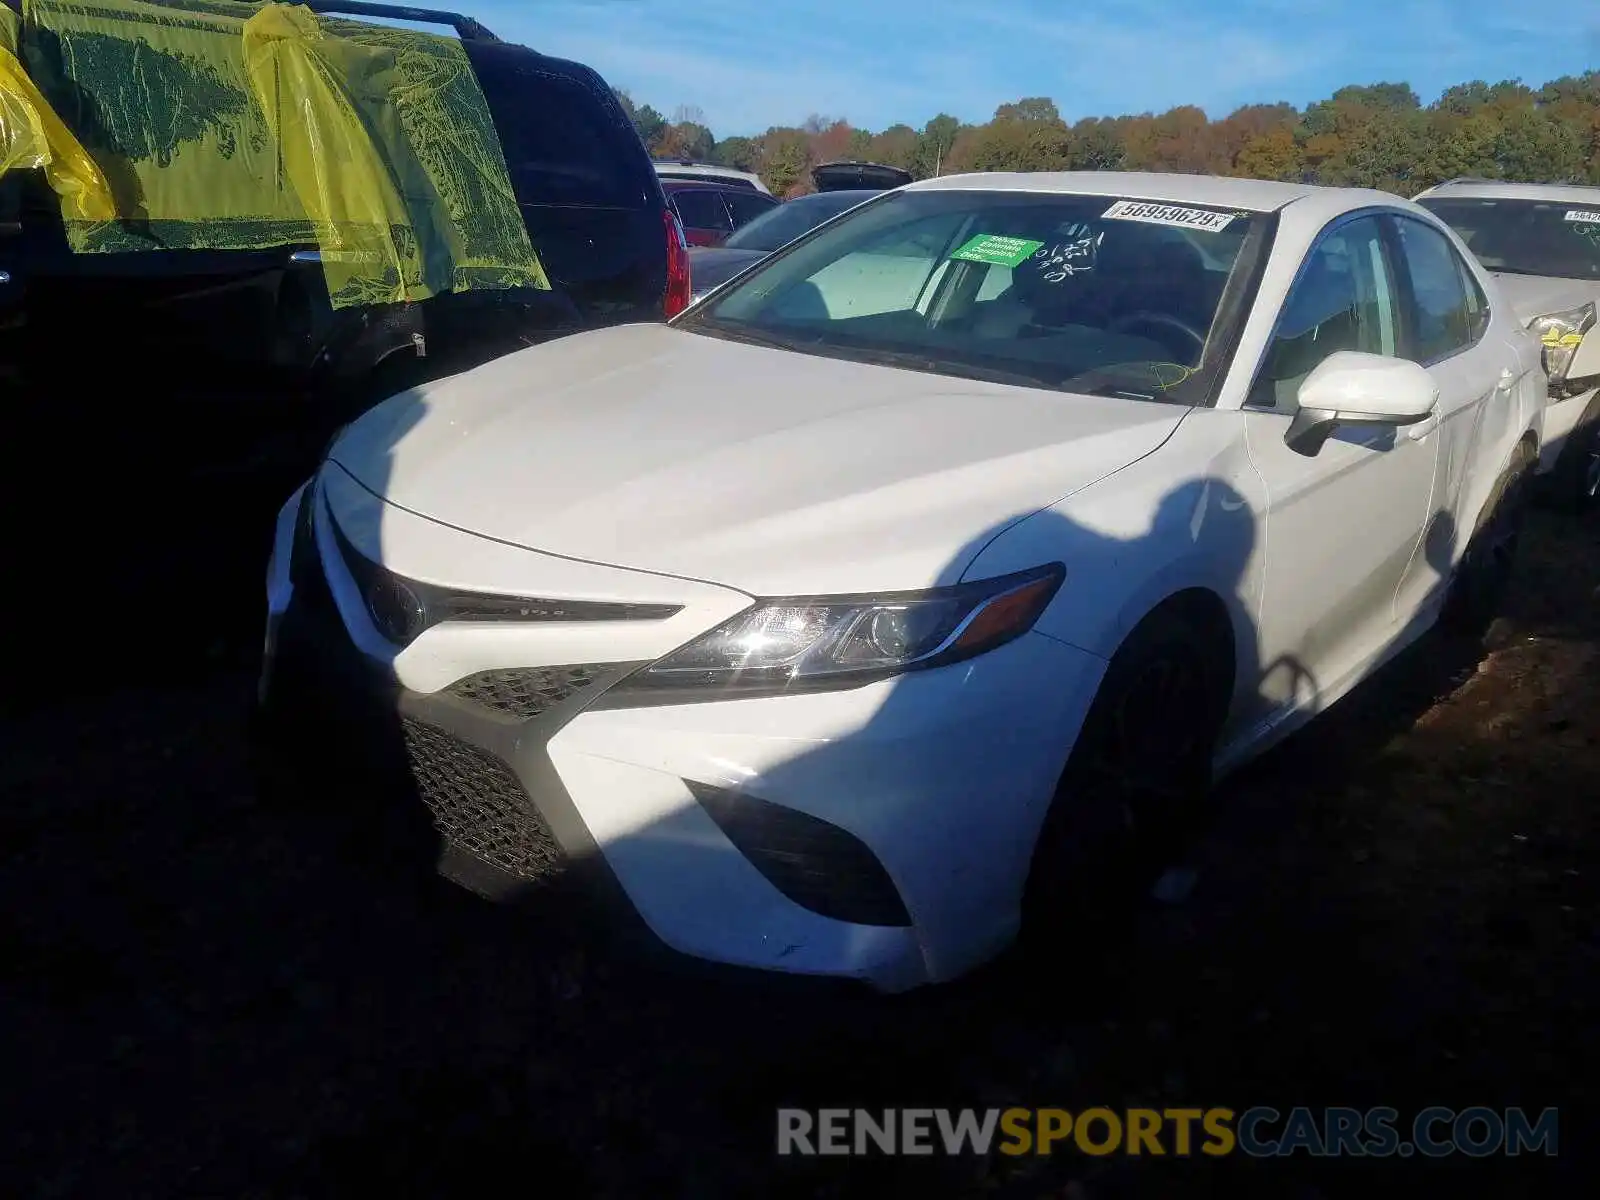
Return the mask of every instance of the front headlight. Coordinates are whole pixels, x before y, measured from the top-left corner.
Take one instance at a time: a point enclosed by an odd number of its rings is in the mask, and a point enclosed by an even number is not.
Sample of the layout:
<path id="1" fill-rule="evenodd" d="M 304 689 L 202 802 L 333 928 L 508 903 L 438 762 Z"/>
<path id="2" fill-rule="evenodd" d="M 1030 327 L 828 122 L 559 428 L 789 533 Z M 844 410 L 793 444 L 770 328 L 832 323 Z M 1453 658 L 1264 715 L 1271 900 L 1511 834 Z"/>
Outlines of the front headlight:
<path id="1" fill-rule="evenodd" d="M 1558 389 L 1565 379 L 1586 333 L 1595 326 L 1597 318 L 1596 304 L 1591 302 L 1581 307 L 1537 317 L 1529 323 L 1528 328 L 1539 337 L 1543 348 L 1544 365 L 1553 387 Z"/>
<path id="2" fill-rule="evenodd" d="M 928 591 L 870 596 L 766 599 L 631 677 L 619 690 L 688 689 L 699 699 L 714 699 L 727 692 L 775 694 L 852 687 L 905 672 L 950 664 L 990 651 L 1028 631 L 1060 588 L 1065 572 L 1059 563 L 1027 571 Z"/>

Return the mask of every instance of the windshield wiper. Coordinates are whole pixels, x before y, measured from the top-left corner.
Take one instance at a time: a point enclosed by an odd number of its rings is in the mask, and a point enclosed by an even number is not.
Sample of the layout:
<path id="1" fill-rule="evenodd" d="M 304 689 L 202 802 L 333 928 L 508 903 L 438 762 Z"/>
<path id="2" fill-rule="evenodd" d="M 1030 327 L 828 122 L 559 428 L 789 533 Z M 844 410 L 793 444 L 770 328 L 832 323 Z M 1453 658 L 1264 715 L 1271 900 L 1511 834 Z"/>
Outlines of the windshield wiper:
<path id="1" fill-rule="evenodd" d="M 1114 382 L 1107 381 L 1085 387 L 1073 387 L 1066 389 L 1083 394 L 1093 396 L 1110 396 L 1147 401 L 1157 399 L 1157 393 Z"/>
<path id="2" fill-rule="evenodd" d="M 846 347 L 831 347 L 854 359 L 872 364 L 899 367 L 926 372 L 950 375 L 980 381 L 1021 387 L 1054 389 L 1059 385 L 1054 380 L 1021 372 L 981 366 L 961 360 L 908 352 Z"/>
<path id="3" fill-rule="evenodd" d="M 723 339 L 769 348 L 784 350 L 797 350 L 817 344 L 815 339 L 808 341 L 716 325 L 704 321 L 685 326 L 691 331 Z"/>

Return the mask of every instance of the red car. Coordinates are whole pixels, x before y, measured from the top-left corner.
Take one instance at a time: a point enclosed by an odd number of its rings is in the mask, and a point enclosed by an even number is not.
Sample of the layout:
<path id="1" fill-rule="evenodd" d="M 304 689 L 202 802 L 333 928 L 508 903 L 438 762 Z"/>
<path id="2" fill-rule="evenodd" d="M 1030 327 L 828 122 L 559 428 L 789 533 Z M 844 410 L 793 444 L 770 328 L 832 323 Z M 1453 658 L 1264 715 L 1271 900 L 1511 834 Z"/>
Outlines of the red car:
<path id="1" fill-rule="evenodd" d="M 777 199 L 736 177 L 721 180 L 663 177 L 659 180 L 669 206 L 678 216 L 690 246 L 720 246 L 730 233 L 780 204 Z"/>

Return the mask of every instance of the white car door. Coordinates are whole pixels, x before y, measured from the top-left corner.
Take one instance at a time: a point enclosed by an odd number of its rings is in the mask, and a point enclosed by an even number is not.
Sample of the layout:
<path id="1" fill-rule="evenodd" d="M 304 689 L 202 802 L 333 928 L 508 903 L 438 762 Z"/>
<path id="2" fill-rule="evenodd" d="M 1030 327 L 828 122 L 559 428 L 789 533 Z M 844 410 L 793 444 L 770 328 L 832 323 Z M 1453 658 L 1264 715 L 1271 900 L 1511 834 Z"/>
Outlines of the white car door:
<path id="1" fill-rule="evenodd" d="M 1404 430 L 1387 427 L 1342 427 L 1311 457 L 1290 449 L 1285 439 L 1298 408 L 1298 388 L 1309 372 L 1335 351 L 1350 350 L 1400 357 L 1405 347 L 1399 267 L 1381 215 L 1367 211 L 1340 217 L 1319 235 L 1287 297 L 1243 409 L 1248 449 L 1268 495 L 1263 534 L 1266 564 L 1258 633 L 1262 667 L 1261 714 L 1269 720 L 1343 691 L 1350 677 L 1366 668 L 1396 635 L 1393 599 L 1409 569 L 1432 510 L 1438 436 L 1409 437 Z"/>
<path id="2" fill-rule="evenodd" d="M 1426 367 L 1441 389 L 1436 417 L 1403 431 L 1403 436 L 1438 441 L 1438 471 L 1430 534 L 1394 595 L 1394 618 L 1405 622 L 1443 588 L 1471 530 L 1458 527 L 1473 520 L 1475 505 L 1463 493 L 1466 479 L 1483 471 L 1474 465 L 1486 446 L 1499 446 L 1516 413 L 1516 355 L 1503 339 L 1492 335 L 1488 301 L 1472 272 L 1442 231 L 1419 219 L 1398 214 L 1393 218 L 1405 273 L 1404 324 L 1406 355 Z"/>

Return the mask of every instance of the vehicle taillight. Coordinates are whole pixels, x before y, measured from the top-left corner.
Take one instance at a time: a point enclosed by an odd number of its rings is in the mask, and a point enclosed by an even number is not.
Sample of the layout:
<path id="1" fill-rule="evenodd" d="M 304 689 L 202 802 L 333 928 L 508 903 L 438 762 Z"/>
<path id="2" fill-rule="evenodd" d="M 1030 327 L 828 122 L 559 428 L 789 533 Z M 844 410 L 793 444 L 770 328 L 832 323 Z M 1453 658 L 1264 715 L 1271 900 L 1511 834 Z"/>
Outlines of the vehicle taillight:
<path id="1" fill-rule="evenodd" d="M 667 246 L 667 281 L 663 304 L 664 315 L 669 319 L 677 315 L 689 306 L 692 294 L 689 253 L 686 239 L 681 225 L 675 214 L 669 210 L 664 212 Z"/>

